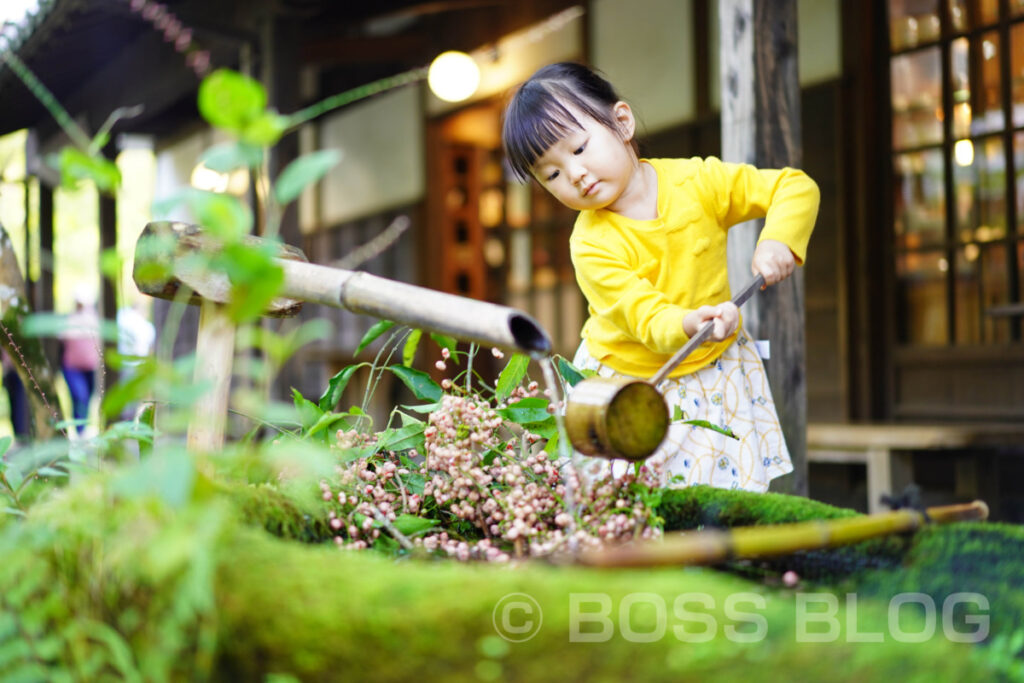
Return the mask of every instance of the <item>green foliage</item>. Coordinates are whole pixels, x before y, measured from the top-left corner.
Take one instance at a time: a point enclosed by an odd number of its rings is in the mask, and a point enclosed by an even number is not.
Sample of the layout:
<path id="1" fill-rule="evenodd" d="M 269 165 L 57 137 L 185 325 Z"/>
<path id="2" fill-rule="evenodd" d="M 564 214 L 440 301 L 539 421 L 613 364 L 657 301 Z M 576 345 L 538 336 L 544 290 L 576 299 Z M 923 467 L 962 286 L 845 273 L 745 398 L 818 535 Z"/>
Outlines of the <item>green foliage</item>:
<path id="1" fill-rule="evenodd" d="M 526 375 L 530 359 L 528 355 L 516 353 L 512 355 L 505 367 L 500 373 L 496 387 L 496 399 L 500 402 L 507 400 L 514 388 L 518 386 Z"/>
<path id="2" fill-rule="evenodd" d="M 300 157 L 289 164 L 282 172 L 275 184 L 274 190 L 277 201 L 282 204 L 286 204 L 298 198 L 301 192 L 305 187 L 318 181 L 332 169 L 341 160 L 341 153 L 335 150 L 321 150 Z"/>
<path id="3" fill-rule="evenodd" d="M 61 172 L 61 185 L 68 189 L 76 189 L 82 180 L 92 180 L 100 192 L 111 193 L 119 187 L 121 182 L 121 174 L 116 164 L 112 161 L 97 155 L 93 155 L 74 147 L 64 147 L 58 155 L 54 164 Z"/>
<path id="4" fill-rule="evenodd" d="M 263 112 L 267 102 L 266 92 L 262 85 L 254 79 L 227 69 L 218 69 L 206 77 L 200 85 L 198 97 L 198 104 L 200 112 L 211 125 L 237 133 L 240 133 Z"/>

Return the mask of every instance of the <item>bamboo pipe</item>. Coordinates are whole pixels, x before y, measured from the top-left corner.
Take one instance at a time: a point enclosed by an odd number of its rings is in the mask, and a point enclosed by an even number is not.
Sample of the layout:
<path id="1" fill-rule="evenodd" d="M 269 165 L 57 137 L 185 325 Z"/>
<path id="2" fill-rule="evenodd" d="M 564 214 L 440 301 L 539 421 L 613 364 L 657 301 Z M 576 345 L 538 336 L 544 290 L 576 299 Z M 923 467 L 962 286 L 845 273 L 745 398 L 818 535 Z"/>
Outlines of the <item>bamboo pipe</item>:
<path id="1" fill-rule="evenodd" d="M 300 249 L 279 244 L 279 255 L 273 260 L 284 270 L 284 283 L 279 296 L 264 314 L 283 318 L 296 314 L 305 300 L 391 320 L 425 330 L 451 335 L 461 340 L 525 352 L 537 358 L 551 352 L 551 341 L 547 333 L 532 317 L 517 309 L 445 293 L 360 272 L 309 263 Z M 173 221 L 154 221 L 147 224 L 137 243 L 134 270 L 135 280 L 141 292 L 160 298 L 173 299 L 180 286 L 188 286 L 193 292 L 190 303 L 197 304 L 207 300 L 226 305 L 229 301 L 231 285 L 226 274 L 197 267 L 194 259 L 187 258 L 189 252 L 214 250 L 219 247 L 213 239 L 206 237 L 199 226 Z M 245 242 L 256 245 L 265 241 L 250 235 Z M 161 272 L 157 277 L 145 276 L 153 272 Z"/>
<path id="2" fill-rule="evenodd" d="M 284 270 L 283 296 L 343 308 L 354 312 L 395 321 L 426 330 L 447 334 L 462 340 L 526 352 L 537 357 L 548 354 L 552 343 L 543 328 L 526 313 L 508 307 L 467 298 L 400 282 L 362 272 L 345 270 L 291 260 L 280 260 L 279 264 Z"/>
<path id="3" fill-rule="evenodd" d="M 987 519 L 989 512 L 987 504 L 979 500 L 971 503 L 927 508 L 926 514 L 914 509 L 902 509 L 889 512 L 835 520 L 819 520 L 790 524 L 739 527 L 728 530 L 714 530 L 673 533 L 660 540 L 583 552 L 575 558 L 578 563 L 596 567 L 643 567 L 717 564 L 732 559 L 772 557 L 791 554 L 798 551 L 837 547 L 884 535 L 917 530 L 929 522 L 938 523 Z"/>

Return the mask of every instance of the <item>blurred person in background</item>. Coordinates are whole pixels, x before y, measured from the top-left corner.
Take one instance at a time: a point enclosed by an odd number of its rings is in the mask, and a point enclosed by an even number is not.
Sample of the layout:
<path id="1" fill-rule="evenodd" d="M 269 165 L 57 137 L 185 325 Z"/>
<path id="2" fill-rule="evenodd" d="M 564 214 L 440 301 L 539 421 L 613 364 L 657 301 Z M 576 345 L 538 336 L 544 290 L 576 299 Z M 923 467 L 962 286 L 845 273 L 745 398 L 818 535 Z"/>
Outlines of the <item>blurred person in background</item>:
<path id="1" fill-rule="evenodd" d="M 71 396 L 73 417 L 80 435 L 84 432 L 89 410 L 90 403 L 95 387 L 97 370 L 100 366 L 102 349 L 101 345 L 99 316 L 95 306 L 95 298 L 89 290 L 80 286 L 74 293 L 75 310 L 67 316 L 65 325 L 58 337 L 62 343 L 61 362 L 62 371 Z"/>

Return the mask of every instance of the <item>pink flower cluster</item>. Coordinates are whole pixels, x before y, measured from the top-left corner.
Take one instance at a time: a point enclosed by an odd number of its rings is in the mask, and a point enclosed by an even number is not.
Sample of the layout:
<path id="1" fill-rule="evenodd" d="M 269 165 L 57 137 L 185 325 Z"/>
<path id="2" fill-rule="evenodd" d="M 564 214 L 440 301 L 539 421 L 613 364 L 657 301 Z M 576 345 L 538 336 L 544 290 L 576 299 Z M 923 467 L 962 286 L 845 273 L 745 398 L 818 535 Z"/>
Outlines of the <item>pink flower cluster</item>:
<path id="1" fill-rule="evenodd" d="M 186 55 L 186 65 L 194 71 L 198 77 L 203 78 L 210 70 L 210 54 L 208 50 L 201 49 L 194 43 L 192 29 L 185 27 L 177 17 L 164 4 L 147 0 L 129 0 L 130 9 L 152 25 L 163 34 L 164 40 L 173 44 L 176 51 Z"/>
<path id="2" fill-rule="evenodd" d="M 320 484 L 337 545 L 357 549 L 371 547 L 385 534 L 396 536 L 395 522 L 404 514 L 434 521 L 436 525 L 407 538 L 399 531 L 397 535 L 412 546 L 462 560 L 508 561 L 514 558 L 543 556 L 568 550 L 661 535 L 660 519 L 642 495 L 658 485 L 660 473 L 645 465 L 639 472 L 585 483 L 571 463 L 550 458 L 540 437 L 506 422 L 481 396 L 445 394 L 424 429 L 424 454 L 410 457 L 387 451 L 339 465 L 337 480 Z M 372 437 L 339 430 L 337 435 L 339 448 L 367 445 Z M 566 484 L 574 490 L 575 511 L 566 506 Z M 531 385 L 517 395 L 535 395 L 538 387 Z"/>

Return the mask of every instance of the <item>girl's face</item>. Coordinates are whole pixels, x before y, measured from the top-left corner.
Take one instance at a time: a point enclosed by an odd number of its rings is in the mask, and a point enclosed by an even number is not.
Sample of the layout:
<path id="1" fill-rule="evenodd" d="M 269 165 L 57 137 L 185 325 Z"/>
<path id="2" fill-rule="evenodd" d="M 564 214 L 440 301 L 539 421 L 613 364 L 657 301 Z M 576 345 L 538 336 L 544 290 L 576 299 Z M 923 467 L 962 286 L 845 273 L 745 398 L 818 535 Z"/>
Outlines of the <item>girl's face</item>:
<path id="1" fill-rule="evenodd" d="M 581 129 L 572 131 L 546 151 L 533 165 L 532 172 L 539 183 L 564 205 L 575 210 L 604 209 L 615 211 L 628 192 L 639 166 L 639 161 L 630 143 L 635 129 L 635 120 L 628 105 L 622 101 L 613 106 L 613 114 L 621 129 L 621 134 L 571 106 L 566 107 L 581 125 Z"/>

